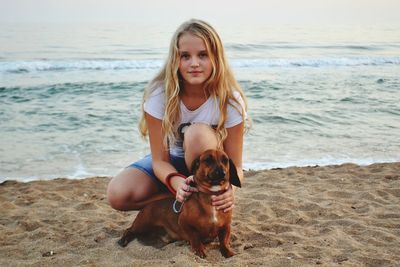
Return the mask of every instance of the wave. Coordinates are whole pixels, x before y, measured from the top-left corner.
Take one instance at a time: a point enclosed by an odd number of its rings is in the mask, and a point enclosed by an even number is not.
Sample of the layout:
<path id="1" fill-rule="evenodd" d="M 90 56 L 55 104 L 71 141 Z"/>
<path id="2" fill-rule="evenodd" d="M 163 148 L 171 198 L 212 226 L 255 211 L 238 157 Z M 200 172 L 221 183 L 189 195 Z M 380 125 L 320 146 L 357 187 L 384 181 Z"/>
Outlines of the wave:
<path id="1" fill-rule="evenodd" d="M 321 166 L 340 165 L 349 163 L 356 164 L 361 166 L 365 166 L 378 163 L 394 163 L 399 161 L 395 158 L 383 158 L 379 159 L 361 158 L 335 158 L 328 156 L 318 159 L 313 159 L 291 160 L 279 162 L 243 162 L 243 169 L 246 171 L 255 171 L 275 169 L 294 167 L 300 167 Z"/>
<path id="2" fill-rule="evenodd" d="M 356 44 L 345 44 L 321 45 L 299 44 L 287 43 L 283 42 L 281 43 L 259 44 L 245 44 L 229 43 L 225 45 L 227 50 L 240 51 L 257 51 L 259 50 L 266 51 L 283 49 L 288 50 L 308 49 L 325 50 L 348 50 L 373 51 L 380 51 L 388 49 L 396 49 L 400 48 L 400 44 L 388 43 L 379 43 L 366 45 Z"/>
<path id="3" fill-rule="evenodd" d="M 328 67 L 335 66 L 333 67 L 348 66 L 371 66 L 394 65 L 400 65 L 400 57 L 378 57 L 374 58 L 370 57 L 346 58 L 345 57 L 341 58 L 332 57 L 332 58 L 301 59 L 288 59 L 250 60 L 240 60 L 231 62 L 234 68 L 258 68 L 281 67 Z"/>
<path id="4" fill-rule="evenodd" d="M 163 64 L 163 60 L 123 60 L 103 59 L 85 60 L 50 60 L 28 61 L 6 61 L 0 62 L 0 73 L 14 73 L 21 74 L 33 72 L 48 72 L 71 71 L 83 71 L 92 70 L 96 71 L 117 70 L 148 70 L 161 68 Z M 400 65 L 400 57 L 329 57 L 325 58 L 317 58 L 313 59 L 307 58 L 281 59 L 234 59 L 230 61 L 233 68 L 263 68 L 286 67 L 309 67 L 352 66 L 371 66 L 394 65 Z"/>
<path id="5" fill-rule="evenodd" d="M 0 73 L 23 73 L 32 72 L 55 71 L 62 71 L 107 70 L 141 69 L 159 69 L 162 65 L 162 61 L 156 60 L 123 60 L 101 59 L 96 59 L 92 60 L 51 60 L 29 61 L 12 61 L 0 62 Z"/>

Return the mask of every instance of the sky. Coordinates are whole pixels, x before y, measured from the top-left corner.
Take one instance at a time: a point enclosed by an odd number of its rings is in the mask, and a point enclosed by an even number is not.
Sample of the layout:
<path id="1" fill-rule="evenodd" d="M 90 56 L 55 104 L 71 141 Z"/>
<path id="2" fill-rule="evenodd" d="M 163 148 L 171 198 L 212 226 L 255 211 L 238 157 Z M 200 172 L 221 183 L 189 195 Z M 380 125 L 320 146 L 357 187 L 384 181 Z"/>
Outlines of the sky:
<path id="1" fill-rule="evenodd" d="M 156 23 L 171 22 L 179 22 L 191 18 L 198 18 L 213 22 L 222 22 L 233 25 L 246 23 L 293 24 L 328 24 L 332 23 L 347 24 L 375 24 L 400 25 L 400 0 L 248 0 L 244 1 L 218 0 L 187 1 L 169 0 L 41 0 L 0 0 L 0 23 L 31 23 L 42 22 L 51 23 L 96 22 L 152 22 Z"/>

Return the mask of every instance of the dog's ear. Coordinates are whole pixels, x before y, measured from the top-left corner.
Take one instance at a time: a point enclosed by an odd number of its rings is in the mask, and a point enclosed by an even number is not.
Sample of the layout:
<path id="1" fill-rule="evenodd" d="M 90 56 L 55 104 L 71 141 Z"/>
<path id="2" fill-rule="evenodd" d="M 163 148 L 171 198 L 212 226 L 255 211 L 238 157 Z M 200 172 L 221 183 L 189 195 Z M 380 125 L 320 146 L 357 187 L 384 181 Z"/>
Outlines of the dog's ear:
<path id="1" fill-rule="evenodd" d="M 194 174 L 196 173 L 199 168 L 200 164 L 200 156 L 195 159 L 193 161 L 191 165 L 191 173 Z"/>
<path id="2" fill-rule="evenodd" d="M 237 173 L 237 170 L 235 165 L 231 159 L 229 159 L 229 167 L 230 183 L 235 186 L 241 188 L 241 183 Z"/>

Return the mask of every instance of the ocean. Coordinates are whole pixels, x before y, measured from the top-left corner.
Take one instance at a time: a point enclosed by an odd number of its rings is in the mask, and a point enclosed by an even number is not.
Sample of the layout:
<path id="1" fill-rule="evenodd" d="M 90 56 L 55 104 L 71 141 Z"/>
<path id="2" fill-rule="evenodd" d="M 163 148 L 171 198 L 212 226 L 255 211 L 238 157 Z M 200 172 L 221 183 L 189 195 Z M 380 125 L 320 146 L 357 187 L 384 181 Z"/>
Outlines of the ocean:
<path id="1" fill-rule="evenodd" d="M 76 25 L 4 24 L 0 25 L 0 182 L 9 179 L 24 181 L 62 177 L 77 178 L 101 175 L 113 175 L 132 162 L 149 153 L 148 143 L 140 138 L 137 128 L 143 91 L 149 81 L 158 71 L 166 58 L 170 39 L 177 25 L 138 25 L 121 23 L 116 24 Z M 284 25 L 280 27 L 258 25 L 253 27 L 242 26 L 214 25 L 221 35 L 229 62 L 239 82 L 243 87 L 248 98 L 249 114 L 254 124 L 245 137 L 243 160 L 245 169 L 265 169 L 292 166 L 324 165 L 348 163 L 365 164 L 400 161 L 400 41 L 399 28 L 387 26 L 341 27 L 305 27 Z"/>

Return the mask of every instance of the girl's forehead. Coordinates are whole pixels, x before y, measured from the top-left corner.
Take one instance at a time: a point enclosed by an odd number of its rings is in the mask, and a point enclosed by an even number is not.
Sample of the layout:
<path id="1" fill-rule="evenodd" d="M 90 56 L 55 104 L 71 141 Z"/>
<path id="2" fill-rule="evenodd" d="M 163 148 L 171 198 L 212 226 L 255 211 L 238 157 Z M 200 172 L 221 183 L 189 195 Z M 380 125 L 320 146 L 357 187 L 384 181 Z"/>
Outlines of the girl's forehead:
<path id="1" fill-rule="evenodd" d="M 206 50 L 206 46 L 202 38 L 190 33 L 184 33 L 179 37 L 178 42 L 178 46 L 179 50 L 188 50 L 186 49 L 194 50 L 198 49 L 199 50 Z"/>

